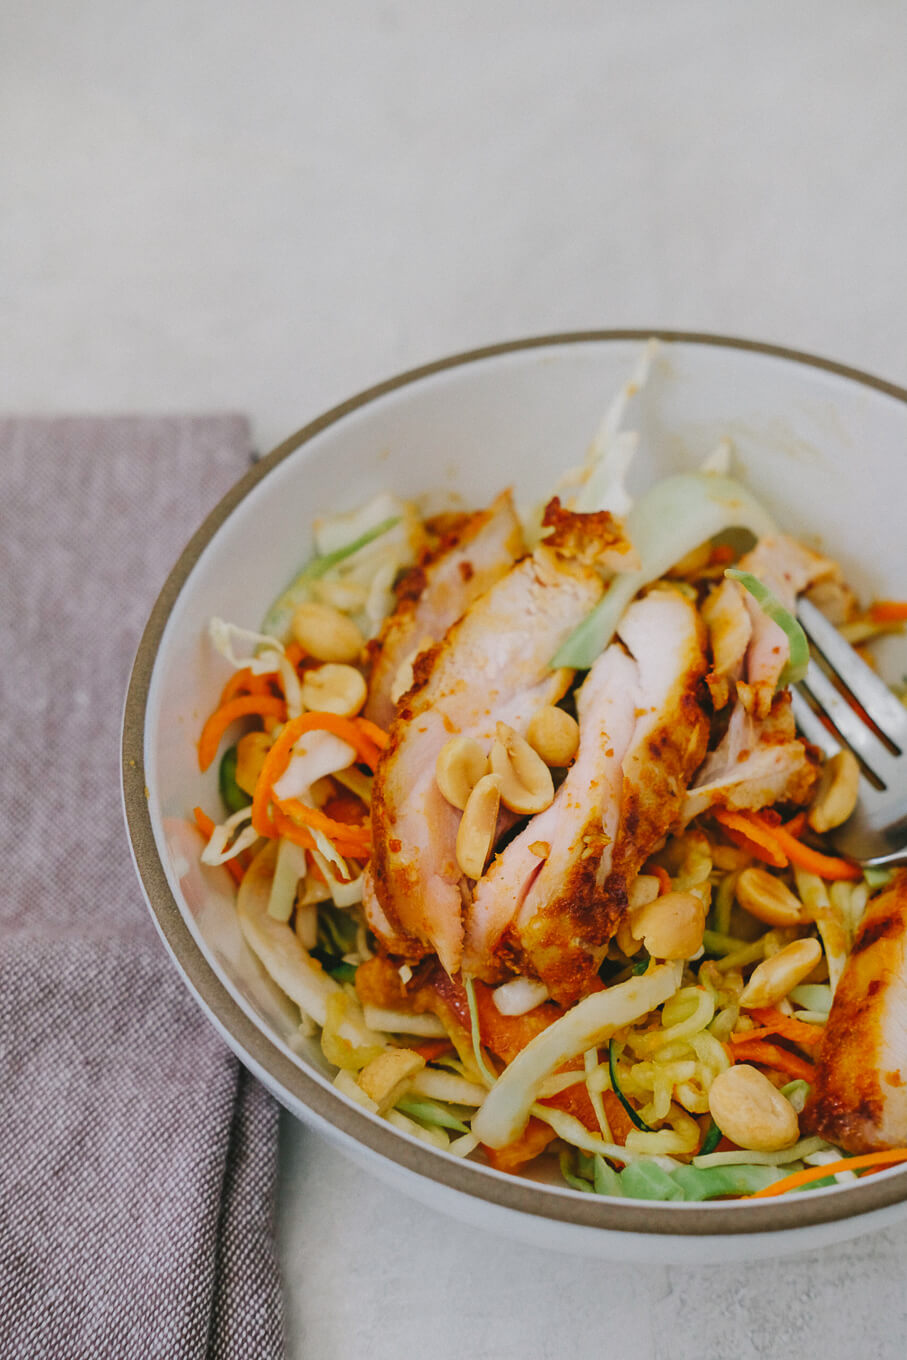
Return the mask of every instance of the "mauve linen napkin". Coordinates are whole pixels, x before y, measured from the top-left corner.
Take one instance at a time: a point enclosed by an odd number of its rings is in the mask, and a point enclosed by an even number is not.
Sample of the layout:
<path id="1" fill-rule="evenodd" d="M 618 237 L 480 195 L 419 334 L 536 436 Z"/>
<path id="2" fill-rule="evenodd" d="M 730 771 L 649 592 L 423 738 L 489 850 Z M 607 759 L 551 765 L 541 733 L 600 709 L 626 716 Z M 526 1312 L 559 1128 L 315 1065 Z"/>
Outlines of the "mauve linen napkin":
<path id="1" fill-rule="evenodd" d="M 0 1356 L 122 1358 L 275 1357 L 283 1354 L 281 1301 L 273 1238 L 278 1115 L 273 1101 L 241 1068 L 189 996 L 152 928 L 130 860 L 120 806 L 118 732 L 130 664 L 147 614 L 168 570 L 189 534 L 249 463 L 249 433 L 243 418 L 216 417 L 0 420 L 0 865 Z"/>

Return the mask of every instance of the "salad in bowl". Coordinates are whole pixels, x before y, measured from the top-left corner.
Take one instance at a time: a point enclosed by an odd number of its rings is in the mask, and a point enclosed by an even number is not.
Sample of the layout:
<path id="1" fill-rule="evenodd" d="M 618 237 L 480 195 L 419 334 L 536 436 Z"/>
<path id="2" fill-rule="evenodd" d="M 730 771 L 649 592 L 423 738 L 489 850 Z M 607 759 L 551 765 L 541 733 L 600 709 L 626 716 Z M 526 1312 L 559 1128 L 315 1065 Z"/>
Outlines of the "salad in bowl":
<path id="1" fill-rule="evenodd" d="M 630 495 L 626 481 L 640 441 L 627 420 L 631 402 L 646 384 L 657 346 L 650 341 L 605 416 L 583 464 L 553 476 L 543 497 L 515 483 L 482 502 L 429 513 L 417 502 L 383 490 L 353 511 L 315 519 L 315 553 L 258 620 L 211 618 L 205 643 L 223 668 L 223 692 L 197 733 L 200 770 L 218 770 L 218 791 L 194 807 L 201 864 L 231 873 L 241 936 L 294 1011 L 300 1035 L 318 1046 L 333 1087 L 359 1108 L 428 1146 L 515 1177 L 557 1181 L 587 1196 L 690 1203 L 779 1195 L 850 1182 L 907 1159 L 907 1045 L 900 1019 L 907 1004 L 907 875 L 865 869 L 836 853 L 827 836 L 852 814 L 861 768 L 847 749 L 829 759 L 796 732 L 790 699 L 810 654 L 795 611 L 805 595 L 871 658 L 874 639 L 902 628 L 907 609 L 899 600 L 861 600 L 833 554 L 791 535 L 738 471 L 730 438 Z"/>

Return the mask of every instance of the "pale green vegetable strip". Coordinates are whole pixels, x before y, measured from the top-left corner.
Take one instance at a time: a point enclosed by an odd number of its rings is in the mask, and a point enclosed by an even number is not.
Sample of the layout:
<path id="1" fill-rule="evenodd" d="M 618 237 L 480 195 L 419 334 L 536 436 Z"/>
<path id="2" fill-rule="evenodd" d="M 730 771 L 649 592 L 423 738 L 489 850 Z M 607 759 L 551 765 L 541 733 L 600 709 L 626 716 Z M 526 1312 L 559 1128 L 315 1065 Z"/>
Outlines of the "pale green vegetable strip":
<path id="1" fill-rule="evenodd" d="M 594 1158 L 594 1192 L 600 1195 L 623 1196 L 619 1173 L 606 1162 L 602 1156 L 596 1154 Z"/>
<path id="2" fill-rule="evenodd" d="M 683 971 L 682 961 L 656 966 L 646 973 L 584 998 L 559 1019 L 531 1040 L 501 1074 L 474 1121 L 474 1129 L 481 1141 L 494 1148 L 499 1148 L 514 1140 L 524 1128 L 540 1087 L 548 1075 L 571 1058 L 599 1045 L 617 1029 L 638 1019 L 666 1001 L 679 987 Z M 597 1145 L 592 1151 L 603 1150 Z"/>
<path id="3" fill-rule="evenodd" d="M 733 568 L 728 568 L 723 575 L 741 584 L 755 600 L 765 615 L 780 627 L 787 637 L 789 645 L 789 657 L 778 679 L 778 688 L 800 682 L 806 674 L 809 658 L 809 644 L 803 629 L 796 618 L 778 599 L 770 589 L 751 573 Z"/>
<path id="4" fill-rule="evenodd" d="M 832 1002 L 832 995 L 831 988 L 825 984 L 802 984 L 792 989 L 789 995 L 792 1001 L 810 1011 L 822 1013 L 827 1017 L 830 1011 Z"/>
<path id="5" fill-rule="evenodd" d="M 328 998 L 342 993 L 342 988 L 305 950 L 290 926 L 269 916 L 267 911 L 276 854 L 276 844 L 269 841 L 248 867 L 238 888 L 236 903 L 238 919 L 246 941 L 277 985 L 306 1014 L 323 1027 L 326 1023 Z"/>
<path id="6" fill-rule="evenodd" d="M 431 1099 L 467 1106 L 478 1106 L 482 1104 L 487 1094 L 487 1088 L 448 1071 L 439 1071 L 432 1067 L 426 1067 L 411 1079 L 409 1090 L 410 1094 L 426 1096 Z"/>
<path id="7" fill-rule="evenodd" d="M 470 1133 L 469 1127 L 442 1105 L 432 1100 L 406 1095 L 397 1101 L 395 1108 L 405 1115 L 427 1125 L 450 1129 L 462 1134 Z"/>
<path id="8" fill-rule="evenodd" d="M 620 1145 L 606 1142 L 599 1135 L 591 1133 L 581 1121 L 566 1113 L 549 1106 L 535 1104 L 530 1107 L 530 1114 L 549 1125 L 560 1138 L 583 1151 L 593 1154 L 599 1154 L 609 1159 L 628 1163 L 643 1158 L 645 1154 L 635 1153 Z M 479 1115 L 473 1119 L 473 1128 L 482 1143 L 487 1141 L 481 1131 L 475 1128 Z"/>
<path id="9" fill-rule="evenodd" d="M 770 1166 L 781 1166 L 793 1161 L 804 1159 L 814 1153 L 826 1150 L 829 1146 L 826 1140 L 818 1137 L 810 1137 L 800 1141 L 789 1147 L 778 1151 L 762 1152 L 742 1150 L 715 1153 L 692 1158 L 692 1165 L 701 1168 L 746 1164 Z"/>
<path id="10" fill-rule="evenodd" d="M 262 626 L 262 632 L 284 639 L 289 629 L 293 613 L 298 605 L 308 598 L 310 583 L 321 578 L 332 568 L 357 552 L 393 528 L 400 521 L 398 516 L 386 519 L 365 532 L 346 546 L 312 559 L 297 575 L 291 583 L 272 604 L 268 610 Z"/>
<path id="11" fill-rule="evenodd" d="M 734 527 L 748 528 L 758 539 L 776 531 L 771 517 L 744 486 L 734 479 L 710 473 L 689 473 L 666 478 L 656 483 L 633 507 L 626 519 L 626 532 L 642 563 L 641 569 L 615 576 L 601 602 L 558 651 L 551 663 L 552 667 L 589 668 L 612 638 L 623 613 L 640 589 L 660 577 L 687 553 L 724 530 Z"/>
<path id="12" fill-rule="evenodd" d="M 797 891 L 805 906 L 807 915 L 815 922 L 824 947 L 829 974 L 829 986 L 833 996 L 844 969 L 849 951 L 849 935 L 846 924 L 830 898 L 825 881 L 795 864 L 793 868 Z"/>
<path id="13" fill-rule="evenodd" d="M 366 1003 L 363 1008 L 366 1021 L 370 1028 L 396 1034 L 405 1034 L 428 1038 L 445 1038 L 446 1032 L 442 1023 L 435 1015 L 427 1013 L 417 1015 L 412 1013 L 379 1007 Z"/>
<path id="14" fill-rule="evenodd" d="M 802 1112 L 811 1088 L 809 1083 L 802 1079 L 796 1079 L 780 1088 L 781 1094 L 785 1096 L 798 1114 Z"/>
<path id="15" fill-rule="evenodd" d="M 466 976 L 463 981 L 467 997 L 470 1019 L 472 1048 L 477 1066 L 481 1075 L 487 1086 L 494 1087 L 496 1079 L 487 1066 L 482 1049 L 477 1008 L 472 977 Z"/>
<path id="16" fill-rule="evenodd" d="M 445 1150 L 449 1147 L 450 1140 L 444 1130 L 438 1127 L 426 1127 L 395 1109 L 384 1116 L 386 1121 L 398 1129 L 434 1147 Z"/>
<path id="17" fill-rule="evenodd" d="M 278 850 L 267 909 L 268 915 L 275 920 L 285 922 L 289 921 L 294 906 L 298 882 L 307 872 L 306 852 L 302 847 L 286 839 L 281 839 L 278 844 Z"/>

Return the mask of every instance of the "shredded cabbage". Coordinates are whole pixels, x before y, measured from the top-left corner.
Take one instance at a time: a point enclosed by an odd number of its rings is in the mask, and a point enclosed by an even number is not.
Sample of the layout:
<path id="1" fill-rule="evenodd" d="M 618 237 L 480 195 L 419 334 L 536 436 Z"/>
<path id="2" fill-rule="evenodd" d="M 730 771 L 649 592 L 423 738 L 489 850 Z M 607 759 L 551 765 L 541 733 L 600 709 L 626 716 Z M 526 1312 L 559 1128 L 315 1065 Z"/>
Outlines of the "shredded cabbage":
<path id="1" fill-rule="evenodd" d="M 731 528 L 746 528 L 758 538 L 775 532 L 775 525 L 768 513 L 746 488 L 734 479 L 713 473 L 690 473 L 666 478 L 656 483 L 635 505 L 626 519 L 626 532 L 641 560 L 641 568 L 615 576 L 601 602 L 565 642 L 550 663 L 552 668 L 588 669 L 611 640 L 623 613 L 640 589 L 661 577 L 672 565 L 702 543 Z"/>
<path id="2" fill-rule="evenodd" d="M 493 1001 L 500 1014 L 508 1016 L 520 1016 L 532 1010 L 549 998 L 549 992 L 545 984 L 535 979 L 524 977 L 517 977 L 495 988 L 492 994 Z"/>
<path id="3" fill-rule="evenodd" d="M 236 902 L 237 914 L 244 937 L 275 983 L 299 1006 L 301 1011 L 322 1026 L 327 1022 L 327 1003 L 332 995 L 342 992 L 342 988 L 307 952 L 290 926 L 269 916 L 267 910 L 277 851 L 276 843 L 270 840 L 261 850 L 246 870 L 238 889 Z"/>
<path id="4" fill-rule="evenodd" d="M 373 588 L 376 577 L 381 573 L 382 591 L 386 591 L 387 577 L 392 581 L 397 572 L 414 561 L 422 536 L 421 523 L 413 506 L 390 493 L 381 493 L 358 511 L 317 520 L 313 526 L 317 556 L 308 562 L 268 609 L 263 625 L 264 631 L 285 640 L 289 637 L 293 613 L 299 604 L 321 592 L 320 585 L 351 588 L 348 604 L 360 608 Z M 371 625 L 381 621 L 372 617 L 374 610 L 387 604 L 387 596 L 376 589 L 364 615 Z"/>
<path id="5" fill-rule="evenodd" d="M 297 741 L 286 769 L 274 785 L 274 794 L 280 799 L 296 798 L 311 804 L 311 787 L 317 780 L 347 767 L 356 761 L 356 752 L 350 745 L 331 732 L 317 729 L 306 733 Z"/>
<path id="6" fill-rule="evenodd" d="M 358 1001 L 343 988 L 339 987 L 327 998 L 321 1038 L 322 1051 L 329 1062 L 347 1071 L 359 1071 L 381 1054 L 387 1046 L 386 1038 L 369 1027 Z"/>
<path id="7" fill-rule="evenodd" d="M 560 1065 L 576 1055 L 596 1046 L 620 1027 L 630 1023 L 664 1003 L 679 987 L 683 971 L 683 962 L 671 962 L 653 968 L 645 974 L 586 997 L 533 1039 L 512 1061 L 497 1080 L 478 1115 L 474 1129 L 481 1141 L 493 1148 L 502 1147 L 516 1138 L 525 1126 L 538 1092 L 545 1078 Z"/>
<path id="8" fill-rule="evenodd" d="M 325 878 L 328 891 L 335 905 L 341 908 L 348 908 L 363 900 L 363 877 L 361 873 L 354 878 L 349 878 L 349 868 L 345 861 L 334 849 L 323 833 L 312 831 L 317 846 L 322 839 L 326 841 L 332 853 L 330 860 L 317 849 L 312 852 L 315 861 Z M 340 865 L 340 877 L 333 871 Z"/>
<path id="9" fill-rule="evenodd" d="M 629 402 L 645 385 L 650 374 L 652 362 L 659 348 L 659 342 L 651 338 L 643 348 L 630 378 L 614 397 L 596 433 L 589 450 L 584 471 L 584 484 L 575 499 L 574 508 L 580 512 L 606 510 L 624 517 L 632 507 L 632 500 L 625 488 L 625 476 L 638 448 L 639 437 L 636 431 L 620 431 Z"/>
<path id="10" fill-rule="evenodd" d="M 278 845 L 275 866 L 267 908 L 268 915 L 278 921 L 288 922 L 293 911 L 299 881 L 305 877 L 307 870 L 306 852 L 302 847 L 287 839 L 281 839 Z"/>
<path id="11" fill-rule="evenodd" d="M 251 819 L 252 811 L 251 806 L 246 806 L 228 817 L 225 822 L 214 827 L 207 844 L 201 855 L 201 860 L 205 865 L 214 866 L 223 864 L 254 844 L 258 839 L 258 833 L 250 826 L 246 827 L 233 839 L 235 831 L 244 823 Z"/>

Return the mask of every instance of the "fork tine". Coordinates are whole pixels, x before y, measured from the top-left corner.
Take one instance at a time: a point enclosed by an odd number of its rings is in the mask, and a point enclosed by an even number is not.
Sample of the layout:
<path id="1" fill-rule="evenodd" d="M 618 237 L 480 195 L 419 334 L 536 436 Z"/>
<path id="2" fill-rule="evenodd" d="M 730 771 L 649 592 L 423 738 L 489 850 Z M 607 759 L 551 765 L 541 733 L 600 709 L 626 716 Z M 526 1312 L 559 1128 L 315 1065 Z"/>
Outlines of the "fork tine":
<path id="1" fill-rule="evenodd" d="M 842 749 L 841 745 L 827 729 L 811 706 L 797 688 L 791 688 L 792 710 L 796 726 L 807 740 L 812 744 L 819 747 L 829 759 Z"/>
<path id="2" fill-rule="evenodd" d="M 831 720 L 843 740 L 870 770 L 886 784 L 896 772 L 892 768 L 898 761 L 875 735 L 831 682 L 815 661 L 810 661 L 803 685 Z"/>
<path id="3" fill-rule="evenodd" d="M 879 729 L 900 749 L 907 749 L 907 710 L 881 679 L 859 656 L 838 631 L 810 601 L 801 598 L 798 604 L 798 617 L 810 639 Z"/>

